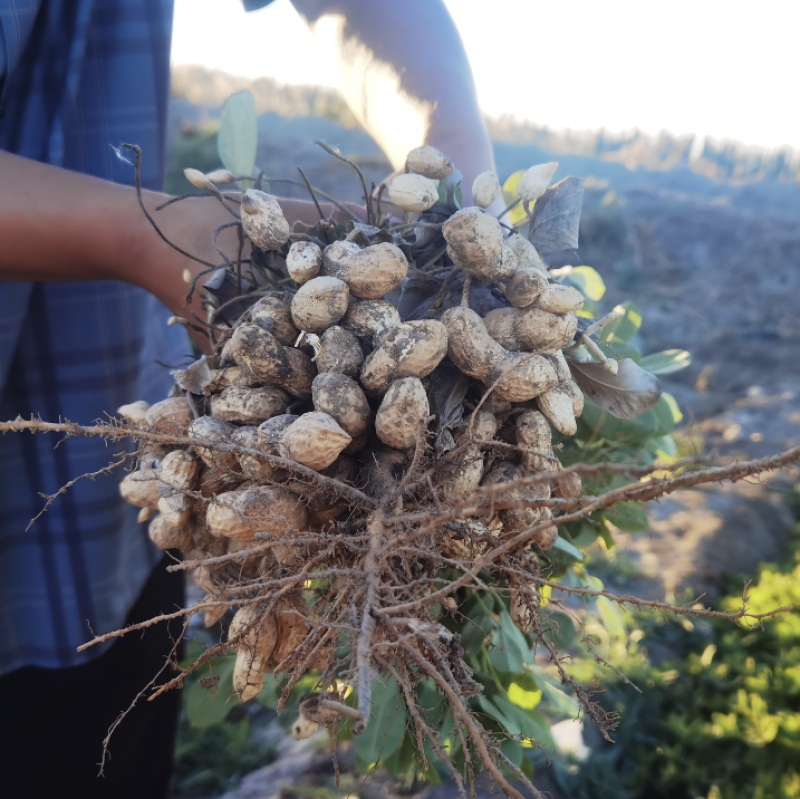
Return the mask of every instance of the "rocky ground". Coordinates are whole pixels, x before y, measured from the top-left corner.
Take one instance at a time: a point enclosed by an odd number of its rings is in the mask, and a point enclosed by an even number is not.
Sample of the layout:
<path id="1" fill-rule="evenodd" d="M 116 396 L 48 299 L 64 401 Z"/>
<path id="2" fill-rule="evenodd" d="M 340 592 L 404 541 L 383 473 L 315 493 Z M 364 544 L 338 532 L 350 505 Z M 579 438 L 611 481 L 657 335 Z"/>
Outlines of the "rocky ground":
<path id="1" fill-rule="evenodd" d="M 533 146 L 503 144 L 496 147 L 499 177 L 544 160 L 561 160 L 557 178 L 572 174 L 587 178 L 587 196 L 582 227 L 581 256 L 603 275 L 609 289 L 602 305 L 607 309 L 624 300 L 634 301 L 643 312 L 642 344 L 645 352 L 681 347 L 692 352 L 693 362 L 690 368 L 664 378 L 665 389 L 676 396 L 684 413 L 685 439 L 718 462 L 763 456 L 800 443 L 800 191 L 800 185 L 772 182 L 739 186 L 717 183 L 685 170 L 649 172 L 585 157 L 555 158 Z M 781 494 L 800 477 L 796 470 L 760 480 L 680 492 L 650 509 L 650 531 L 618 537 L 618 544 L 645 576 L 625 591 L 655 598 L 690 590 L 716 597 L 724 572 L 751 574 L 758 561 L 779 559 L 794 526 Z M 312 140 L 324 138 L 358 161 L 369 179 L 378 183 L 391 168 L 369 136 L 316 118 L 283 119 L 272 113 L 260 117 L 259 164 L 269 175 L 297 180 L 296 166 L 302 166 L 314 185 L 343 199 L 359 200 L 359 184 L 351 169 L 327 156 Z M 317 761 L 311 751 L 287 742 L 285 757 L 247 778 L 227 799 L 283 796 Z M 218 112 L 175 101 L 172 130 L 214 117 Z M 357 793 L 391 793 L 389 785 L 357 785 Z M 273 191 L 302 195 L 291 186 L 273 182 Z"/>

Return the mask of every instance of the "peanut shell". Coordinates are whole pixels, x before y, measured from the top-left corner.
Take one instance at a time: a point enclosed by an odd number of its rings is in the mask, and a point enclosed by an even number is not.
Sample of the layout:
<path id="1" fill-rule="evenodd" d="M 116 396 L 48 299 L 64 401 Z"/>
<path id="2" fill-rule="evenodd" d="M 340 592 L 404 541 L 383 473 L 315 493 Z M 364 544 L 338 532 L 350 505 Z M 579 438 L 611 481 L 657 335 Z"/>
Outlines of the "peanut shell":
<path id="1" fill-rule="evenodd" d="M 444 224 L 442 232 L 447 243 L 447 251 L 454 264 L 470 274 L 483 278 L 487 276 L 492 263 L 502 251 L 503 244 L 502 229 L 498 221 L 492 214 L 477 207 L 467 207 L 453 214 Z"/>
<path id="2" fill-rule="evenodd" d="M 365 360 L 361 372 L 361 383 L 368 392 L 379 394 L 384 392 L 393 380 L 406 377 L 424 377 L 431 373 L 447 354 L 447 331 L 443 324 L 435 320 L 417 320 L 392 327 L 385 331 L 375 340 L 381 342 Z"/>
<path id="3" fill-rule="evenodd" d="M 530 203 L 534 202 L 542 196 L 549 186 L 550 182 L 558 167 L 558 163 L 553 162 L 545 164 L 536 165 L 528 169 L 520 178 L 517 184 L 517 192 L 524 201 Z"/>
<path id="4" fill-rule="evenodd" d="M 184 434 L 194 418 L 187 399 L 182 396 L 168 398 L 154 404 L 146 411 L 144 421 L 146 426 L 161 433 L 179 436 Z"/>
<path id="5" fill-rule="evenodd" d="M 161 484 L 160 490 L 175 491 L 193 490 L 197 485 L 199 478 L 199 464 L 192 454 L 183 450 L 174 450 L 164 457 L 158 471 L 158 478 Z"/>
<path id="6" fill-rule="evenodd" d="M 366 337 L 371 339 L 375 334 L 400 324 L 400 315 L 396 308 L 385 300 L 377 299 L 373 300 L 355 300 L 350 302 L 347 312 L 341 321 L 341 326 L 356 335 Z"/>
<path id="7" fill-rule="evenodd" d="M 550 426 L 545 416 L 537 410 L 526 410 L 516 418 L 516 437 L 518 446 L 527 450 L 521 457 L 521 463 L 526 473 L 533 474 L 545 471 L 554 471 L 556 464 L 552 449 L 552 435 Z"/>
<path id="8" fill-rule="evenodd" d="M 135 425 L 146 421 L 146 414 L 150 407 L 150 403 L 141 400 L 121 406 L 117 409 L 116 413 Z"/>
<path id="9" fill-rule="evenodd" d="M 523 348 L 536 351 L 553 352 L 569 345 L 574 337 L 577 330 L 577 318 L 574 313 L 562 314 L 554 314 L 539 308 L 531 307 L 523 311 L 517 318 L 516 331 Z"/>
<path id="10" fill-rule="evenodd" d="M 540 394 L 536 399 L 539 409 L 555 428 L 564 435 L 574 436 L 577 431 L 577 426 L 573 410 L 571 397 L 557 386 L 555 386 Z"/>
<path id="11" fill-rule="evenodd" d="M 424 145 L 413 148 L 408 154 L 406 161 L 406 169 L 412 172 L 437 181 L 447 178 L 453 172 L 453 165 L 450 159 L 437 149 L 429 145 Z"/>
<path id="12" fill-rule="evenodd" d="M 267 296 L 259 299 L 248 311 L 248 321 L 271 333 L 278 342 L 285 345 L 293 345 L 300 333 L 293 323 L 289 306 L 276 296 Z"/>
<path id="13" fill-rule="evenodd" d="M 518 532 L 533 526 L 541 518 L 541 509 L 537 507 L 526 506 L 526 504 L 549 498 L 550 494 L 549 486 L 539 483 L 528 485 L 517 486 L 499 493 L 495 497 L 495 504 L 508 504 L 515 503 L 521 506 L 502 509 L 497 513 L 505 532 Z M 493 485 L 507 483 L 512 483 L 523 477 L 523 471 L 517 466 L 509 462 L 500 462 L 493 467 L 483 480 L 483 485 Z"/>
<path id="14" fill-rule="evenodd" d="M 382 442 L 395 449 L 405 449 L 414 445 L 426 419 L 430 412 L 430 408 L 426 392 L 418 377 L 408 377 L 393 382 L 386 393 L 376 414 L 375 425 L 376 433 Z"/>
<path id="15" fill-rule="evenodd" d="M 387 199 L 402 210 L 410 212 L 420 212 L 428 210 L 438 201 L 438 184 L 432 180 L 419 174 L 408 173 L 396 175 L 388 184 L 386 192 Z"/>
<path id="16" fill-rule="evenodd" d="M 563 314 L 579 310 L 583 307 L 584 302 L 584 298 L 580 291 L 572 287 L 559 284 L 550 284 L 538 299 L 538 304 L 543 310 L 558 314 Z"/>
<path id="17" fill-rule="evenodd" d="M 308 623 L 306 619 L 308 609 L 302 595 L 298 592 L 285 595 L 279 602 L 276 611 L 278 630 L 278 640 L 270 659 L 270 663 L 276 672 L 284 661 L 301 647 L 308 633 Z M 286 665 L 285 667 L 281 671 L 286 670 Z"/>
<path id="18" fill-rule="evenodd" d="M 267 614 L 257 605 L 251 604 L 239 608 L 231 621 L 228 633 L 228 640 L 232 641 L 235 637 L 240 636 L 236 646 L 237 651 L 248 650 L 254 656 L 265 662 L 269 659 L 273 652 L 277 643 L 278 634 L 278 627 L 275 615 L 271 613 Z"/>
<path id="19" fill-rule="evenodd" d="M 238 471 L 238 462 L 234 453 L 212 449 L 209 445 L 230 444 L 234 428 L 231 424 L 209 416 L 197 418 L 192 424 L 188 434 L 193 443 L 193 450 L 209 467 L 221 472 Z"/>
<path id="20" fill-rule="evenodd" d="M 241 221 L 245 233 L 255 246 L 265 250 L 278 250 L 286 243 L 291 232 L 290 227 L 277 200 L 272 196 L 262 191 L 250 189 L 243 194 L 241 206 Z"/>
<path id="21" fill-rule="evenodd" d="M 558 388 L 569 396 L 572 403 L 573 413 L 576 418 L 582 414 L 585 400 L 583 392 L 576 382 L 571 379 L 567 379 L 559 383 Z"/>
<path id="22" fill-rule="evenodd" d="M 444 486 L 444 496 L 451 501 L 456 501 L 467 497 L 479 486 L 483 476 L 484 464 L 484 453 L 477 444 L 470 444 L 460 458 L 458 467 L 452 478 Z M 479 411 L 472 425 L 472 440 L 479 442 L 491 441 L 497 431 L 497 420 L 493 414 L 483 411 Z M 458 440 L 459 444 L 469 435 L 470 423 L 468 419 L 461 429 Z"/>
<path id="23" fill-rule="evenodd" d="M 490 310 L 483 319 L 488 335 L 505 349 L 511 351 L 518 351 L 523 349 L 517 333 L 517 324 L 520 311 L 516 308 L 507 307 Z"/>
<path id="24" fill-rule="evenodd" d="M 293 321 L 299 329 L 313 333 L 321 333 L 329 327 L 338 323 L 346 313 L 348 307 L 349 291 L 347 284 L 338 278 L 330 276 L 320 276 L 312 279 L 300 287 L 292 300 L 291 311 Z"/>
<path id="25" fill-rule="evenodd" d="M 312 386 L 312 399 L 315 410 L 330 415 L 346 433 L 353 439 L 361 435 L 368 427 L 371 411 L 363 390 L 354 380 L 345 375 L 332 373 L 323 373 L 316 377 Z"/>
<path id="26" fill-rule="evenodd" d="M 276 470 L 270 465 L 268 461 L 248 452 L 236 452 L 236 456 L 242 472 L 249 479 L 263 484 L 277 479 Z M 233 442 L 252 450 L 261 451 L 262 447 L 259 438 L 258 428 L 254 426 L 243 426 L 235 430 L 231 437 Z"/>
<path id="27" fill-rule="evenodd" d="M 323 256 L 321 271 L 322 275 L 338 276 L 339 265 L 346 257 L 355 253 L 361 249 L 359 245 L 354 242 L 344 240 L 337 240 L 326 247 L 323 251 Z"/>
<path id="28" fill-rule="evenodd" d="M 284 456 L 315 470 L 320 471 L 331 465 L 350 442 L 351 438 L 329 414 L 317 412 L 303 414 L 285 430 L 281 438 L 281 450 Z"/>
<path id="29" fill-rule="evenodd" d="M 211 412 L 212 416 L 227 422 L 256 426 L 270 418 L 284 412 L 290 401 L 286 392 L 274 386 L 257 388 L 236 387 L 232 386 L 225 389 L 219 394 L 211 398 Z"/>
<path id="30" fill-rule="evenodd" d="M 506 285 L 506 295 L 510 303 L 516 308 L 525 308 L 536 302 L 549 285 L 547 277 L 540 270 L 530 267 L 523 267 L 516 271 Z"/>
<path id="31" fill-rule="evenodd" d="M 548 270 L 532 243 L 522 236 L 518 234 L 513 234 L 505 240 L 505 245 L 512 249 L 516 254 L 519 260 L 520 268 L 532 268 L 542 273 L 546 279 L 548 276 Z"/>
<path id="32" fill-rule="evenodd" d="M 248 650 L 241 650 L 237 652 L 233 673 L 233 688 L 243 703 L 249 701 L 259 694 L 263 688 L 266 665 L 263 660 L 253 655 Z"/>
<path id="33" fill-rule="evenodd" d="M 344 281 L 348 286 L 351 294 L 359 299 L 372 300 L 380 298 L 396 287 L 407 274 L 408 264 L 405 254 L 398 247 L 390 243 L 378 243 L 352 253 L 345 254 L 338 262 L 334 269 L 326 268 L 326 274 L 330 274 Z"/>
<path id="34" fill-rule="evenodd" d="M 292 244 L 287 255 L 286 262 L 287 270 L 291 278 L 300 285 L 315 277 L 319 274 L 322 264 L 322 250 L 315 242 L 305 241 L 297 241 Z"/>
<path id="35" fill-rule="evenodd" d="M 485 209 L 501 196 L 502 191 L 497 174 L 492 171 L 486 171 L 478 175 L 473 182 L 472 189 L 473 198 L 475 205 Z"/>
<path id="36" fill-rule="evenodd" d="M 119 490 L 122 497 L 131 504 L 137 507 L 144 508 L 156 506 L 160 498 L 157 473 L 154 469 L 144 468 L 127 474 L 120 484 Z"/>
<path id="37" fill-rule="evenodd" d="M 173 493 L 159 498 L 158 509 L 160 513 L 159 517 L 165 525 L 175 528 L 184 528 L 188 525 L 192 518 L 192 504 L 191 500 L 187 495 L 180 493 Z"/>
<path id="38" fill-rule="evenodd" d="M 307 521 L 307 510 L 296 495 L 278 486 L 256 486 L 249 488 L 220 494 L 208 505 L 206 520 L 209 532 L 216 537 L 231 538 L 239 540 L 254 540 L 256 533 L 268 533 L 274 537 L 279 538 L 295 534 L 305 529 Z"/>
<path id="39" fill-rule="evenodd" d="M 191 547 L 192 541 L 191 533 L 187 527 L 176 527 L 171 525 L 160 515 L 151 521 L 148 530 L 148 534 L 152 542 L 158 547 L 163 550 L 174 549 L 180 549 L 187 552 Z"/>
<path id="40" fill-rule="evenodd" d="M 258 381 L 245 367 L 235 365 L 217 369 L 210 369 L 210 382 L 204 389 L 204 393 L 209 394 L 215 394 L 230 386 L 251 387 L 257 385 Z"/>
<path id="41" fill-rule="evenodd" d="M 364 356 L 360 346 L 354 334 L 340 326 L 332 326 L 323 333 L 320 340 L 321 348 L 314 362 L 319 373 L 330 372 L 345 374 L 352 377 L 357 376 L 363 363 Z"/>
<path id="42" fill-rule="evenodd" d="M 504 283 L 511 279 L 511 278 L 519 268 L 519 261 L 513 250 L 507 246 L 503 246 L 500 252 L 492 262 L 486 272 L 487 277 L 491 282 L 498 283 Z"/>

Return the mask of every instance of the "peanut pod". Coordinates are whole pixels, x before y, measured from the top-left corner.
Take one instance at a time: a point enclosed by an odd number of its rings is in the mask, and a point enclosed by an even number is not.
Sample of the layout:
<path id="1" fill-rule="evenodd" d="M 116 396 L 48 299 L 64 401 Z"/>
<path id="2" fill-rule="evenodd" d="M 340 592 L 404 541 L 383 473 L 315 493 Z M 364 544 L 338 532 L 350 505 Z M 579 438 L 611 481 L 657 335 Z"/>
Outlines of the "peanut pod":
<path id="1" fill-rule="evenodd" d="M 498 397 L 512 402 L 523 402 L 533 398 L 557 383 L 555 370 L 548 360 L 540 355 L 510 352 L 489 336 L 483 321 L 473 310 L 463 307 L 450 308 L 443 314 L 442 321 L 447 328 L 448 338 L 448 356 L 462 372 L 481 381 L 488 386 L 493 386 Z"/>
<path id="2" fill-rule="evenodd" d="M 417 320 L 391 327 L 376 338 L 376 349 L 365 359 L 361 372 L 361 383 L 369 393 L 382 394 L 393 380 L 408 377 L 424 377 L 431 373 L 447 354 L 447 332 L 443 323 L 433 320 Z"/>

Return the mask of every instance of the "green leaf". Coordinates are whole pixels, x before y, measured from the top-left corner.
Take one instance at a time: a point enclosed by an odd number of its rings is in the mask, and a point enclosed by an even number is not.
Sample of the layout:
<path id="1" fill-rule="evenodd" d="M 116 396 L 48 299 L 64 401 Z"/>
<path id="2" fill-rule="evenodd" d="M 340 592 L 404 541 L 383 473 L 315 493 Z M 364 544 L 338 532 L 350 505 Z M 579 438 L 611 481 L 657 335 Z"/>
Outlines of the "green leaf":
<path id="1" fill-rule="evenodd" d="M 625 635 L 625 624 L 621 613 L 617 604 L 605 597 L 601 596 L 597 598 L 596 604 L 603 624 L 610 636 L 615 637 L 619 637 Z"/>
<path id="2" fill-rule="evenodd" d="M 678 451 L 677 444 L 672 436 L 667 435 L 656 438 L 653 438 L 648 444 L 648 449 L 662 461 L 672 462 L 677 459 Z"/>
<path id="3" fill-rule="evenodd" d="M 663 398 L 671 414 L 672 418 L 674 424 L 678 424 L 684 418 L 678 404 L 673 395 L 665 392 L 663 394 Z"/>
<path id="4" fill-rule="evenodd" d="M 462 644 L 466 652 L 480 650 L 484 645 L 486 638 L 491 636 L 496 625 L 495 621 L 491 616 L 485 615 L 472 616 L 466 616 L 473 621 L 465 623 L 462 634 Z"/>
<path id="5" fill-rule="evenodd" d="M 257 140 L 257 123 L 254 96 L 250 90 L 243 90 L 230 96 L 224 103 L 218 136 L 218 146 L 220 157 L 225 167 L 235 174 L 248 176 L 252 175 L 256 162 Z"/>
<path id="6" fill-rule="evenodd" d="M 570 555 L 575 559 L 580 561 L 584 559 L 583 553 L 575 546 L 564 539 L 563 537 L 559 536 L 556 540 L 554 547 Z"/>
<path id="7" fill-rule="evenodd" d="M 514 624 L 506 610 L 500 612 L 500 623 L 493 640 L 495 647 L 490 654 L 490 658 L 493 664 L 499 671 L 510 672 L 517 672 L 521 671 L 525 663 L 533 661 L 530 645 L 521 631 Z"/>
<path id="8" fill-rule="evenodd" d="M 541 690 L 530 691 L 525 688 L 516 682 L 512 682 L 508 690 L 509 701 L 525 710 L 533 710 L 539 703 L 542 696 Z"/>
<path id="9" fill-rule="evenodd" d="M 370 718 L 366 732 L 354 740 L 357 753 L 364 762 L 371 764 L 388 757 L 399 747 L 403 740 L 406 724 L 406 715 L 404 705 L 396 682 L 389 677 L 384 685 L 381 678 L 376 678 L 372 684 L 372 705 Z"/>
<path id="10" fill-rule="evenodd" d="M 605 511 L 603 515 L 607 518 L 609 522 L 623 532 L 634 533 L 642 531 L 648 528 L 649 524 L 648 517 L 641 502 L 627 502 L 620 503 Z"/>
<path id="11" fill-rule="evenodd" d="M 594 434 L 618 444 L 628 441 L 635 443 L 643 443 L 653 437 L 659 437 L 671 433 L 675 426 L 675 417 L 672 403 L 667 398 L 669 394 L 663 393 L 656 404 L 644 413 L 631 419 L 617 419 L 587 398 L 580 420 L 583 425 L 587 425 Z"/>
<path id="12" fill-rule="evenodd" d="M 641 366 L 642 357 L 637 346 L 635 344 L 616 341 L 612 344 L 602 341 L 598 344 L 607 357 L 612 357 L 618 360 L 629 359 Z"/>
<path id="13" fill-rule="evenodd" d="M 673 349 L 656 353 L 643 357 L 639 363 L 642 367 L 653 374 L 669 374 L 678 371 L 687 367 L 691 364 L 692 360 L 691 354 L 687 351 L 679 349 Z"/>
<path id="14" fill-rule="evenodd" d="M 522 735 L 535 740 L 544 746 L 553 746 L 553 740 L 549 725 L 541 713 L 534 709 L 526 710 L 519 707 L 500 694 L 494 697 L 494 702 L 505 717 L 509 725 L 506 729 L 512 735 Z"/>
<path id="15" fill-rule="evenodd" d="M 562 649 L 567 647 L 574 642 L 576 636 L 576 632 L 574 624 L 572 620 L 567 614 L 556 612 L 549 613 L 549 620 L 553 626 L 550 633 L 550 637 L 558 647 Z"/>
<path id="16" fill-rule="evenodd" d="M 624 316 L 610 323 L 601 331 L 600 336 L 601 341 L 606 341 L 610 343 L 618 342 L 627 343 L 638 333 L 642 323 L 642 317 L 641 313 L 636 305 L 630 302 L 626 302 L 619 306 L 625 312 Z"/>
<path id="17" fill-rule="evenodd" d="M 264 686 L 256 697 L 257 701 L 264 706 L 274 710 L 277 706 L 282 689 L 280 684 L 274 674 L 269 673 L 264 675 Z"/>
<path id="18" fill-rule="evenodd" d="M 500 747 L 501 752 L 506 756 L 511 763 L 518 767 L 520 767 L 524 754 L 521 744 L 516 741 L 507 739 L 501 742 Z M 505 766 L 504 768 L 509 775 L 514 773 Z"/>
<path id="19" fill-rule="evenodd" d="M 538 671 L 532 671 L 531 675 L 541 690 L 545 699 L 552 705 L 554 709 L 563 714 L 570 717 L 576 717 L 580 710 L 580 705 L 576 697 L 554 679 Z"/>
<path id="20" fill-rule="evenodd" d="M 602 298 L 606 290 L 605 284 L 598 272 L 592 267 L 583 265 L 575 268 L 567 275 L 566 279 L 581 291 L 588 299 L 596 302 Z"/>
<path id="21" fill-rule="evenodd" d="M 421 768 L 421 764 L 416 755 L 416 742 L 413 736 L 406 736 L 401 746 L 390 756 L 381 760 L 382 766 L 391 774 L 400 780 L 408 778 Z"/>
<path id="22" fill-rule="evenodd" d="M 501 727 L 512 734 L 511 728 L 515 726 L 485 695 L 481 694 L 475 698 L 478 704 L 482 710 L 501 725 Z"/>
<path id="23" fill-rule="evenodd" d="M 582 308 L 576 311 L 577 316 L 592 319 L 597 319 L 599 315 L 599 308 L 597 303 L 585 298 Z"/>
<path id="24" fill-rule="evenodd" d="M 201 686 L 199 681 L 192 682 L 185 690 L 185 708 L 188 720 L 191 726 L 202 729 L 210 727 L 224 721 L 231 709 L 240 703 L 233 691 L 233 682 L 232 677 L 236 657 L 232 655 L 215 661 L 205 676 L 215 676 L 220 677 L 216 688 L 208 689 Z"/>

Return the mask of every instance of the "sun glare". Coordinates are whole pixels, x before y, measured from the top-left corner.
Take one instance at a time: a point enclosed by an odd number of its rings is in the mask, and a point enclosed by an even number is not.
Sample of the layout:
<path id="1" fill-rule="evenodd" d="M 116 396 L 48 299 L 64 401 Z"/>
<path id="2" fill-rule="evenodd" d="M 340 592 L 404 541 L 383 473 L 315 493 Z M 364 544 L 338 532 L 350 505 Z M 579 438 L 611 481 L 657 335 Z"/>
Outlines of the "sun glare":
<path id="1" fill-rule="evenodd" d="M 554 128 L 662 131 L 734 139 L 760 146 L 800 145 L 800 118 L 788 87 L 797 69 L 795 33 L 800 29 L 800 4 L 794 0 L 761 0 L 757 8 L 745 0 L 677 0 L 643 3 L 639 0 L 574 0 L 568 3 L 544 3 L 527 0 L 494 0 L 489 11 L 484 0 L 446 0 L 470 55 L 483 111 L 492 116 L 508 114 Z M 280 0 L 260 11 L 245 15 L 239 0 L 176 0 L 173 62 L 202 64 L 247 77 L 269 75 L 284 83 L 336 84 L 329 56 L 316 48 L 312 36 L 287 0 Z"/>

